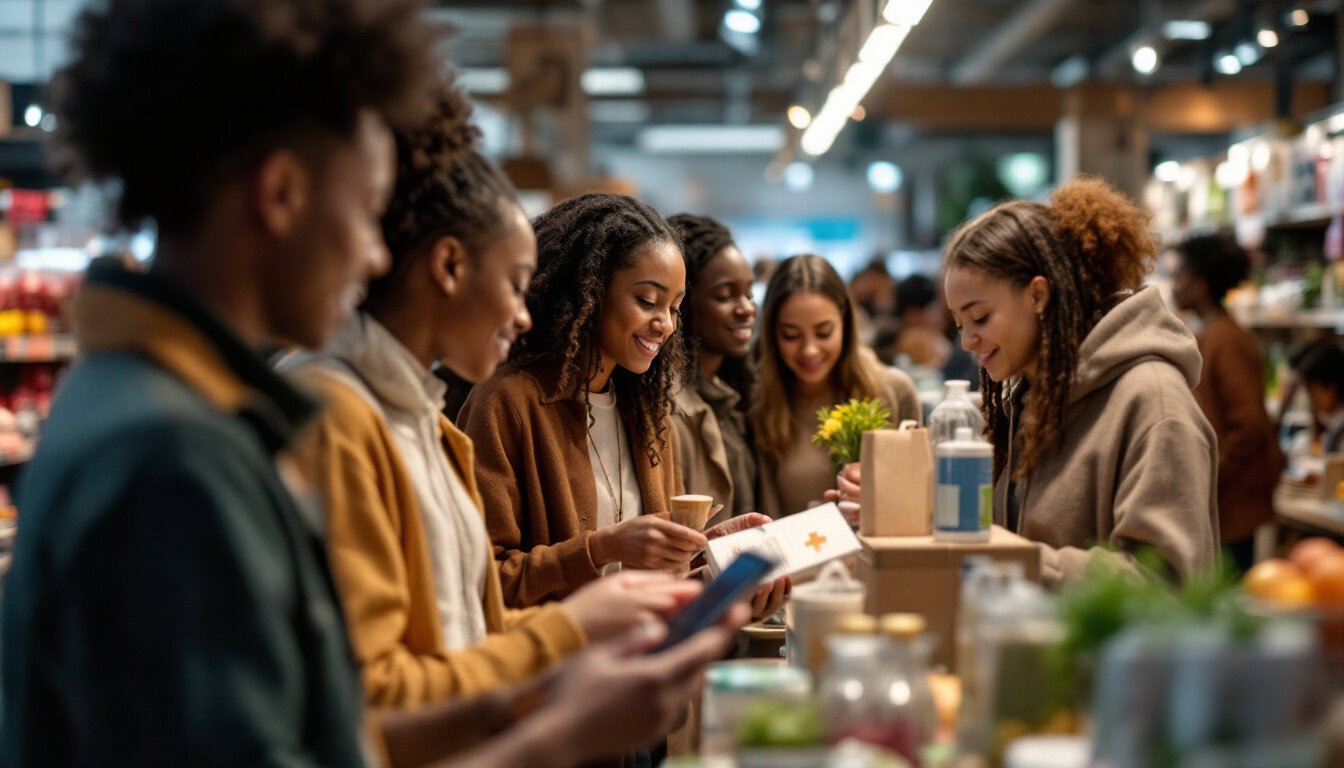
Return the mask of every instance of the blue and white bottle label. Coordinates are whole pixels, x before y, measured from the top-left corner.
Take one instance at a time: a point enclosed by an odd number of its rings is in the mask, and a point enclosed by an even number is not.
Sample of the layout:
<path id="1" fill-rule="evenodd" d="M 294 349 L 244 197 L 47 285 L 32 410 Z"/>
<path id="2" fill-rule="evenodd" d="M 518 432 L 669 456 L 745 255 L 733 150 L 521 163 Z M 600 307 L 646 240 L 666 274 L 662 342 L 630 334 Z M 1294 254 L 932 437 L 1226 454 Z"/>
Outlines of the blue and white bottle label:
<path id="1" fill-rule="evenodd" d="M 945 532 L 974 533 L 988 529 L 992 521 L 992 459 L 987 457 L 940 457 L 937 461 L 937 482 L 935 494 L 934 528 Z"/>

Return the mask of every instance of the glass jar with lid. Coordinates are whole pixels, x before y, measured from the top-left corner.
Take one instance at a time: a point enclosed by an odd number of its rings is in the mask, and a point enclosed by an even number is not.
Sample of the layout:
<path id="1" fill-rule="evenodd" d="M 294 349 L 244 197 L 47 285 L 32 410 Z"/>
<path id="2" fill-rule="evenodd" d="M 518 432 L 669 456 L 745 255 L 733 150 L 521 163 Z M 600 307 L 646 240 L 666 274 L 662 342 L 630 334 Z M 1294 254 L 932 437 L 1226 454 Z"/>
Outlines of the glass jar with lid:
<path id="1" fill-rule="evenodd" d="M 828 662 L 818 690 L 823 722 L 830 744 L 852 739 L 877 745 L 896 752 L 916 768 L 922 765 L 920 754 L 923 744 L 919 736 L 922 726 L 918 716 L 907 703 L 898 704 L 892 697 L 892 687 L 898 677 L 892 671 L 901 666 L 897 661 L 899 653 L 890 639 L 880 634 L 833 634 L 827 640 Z"/>

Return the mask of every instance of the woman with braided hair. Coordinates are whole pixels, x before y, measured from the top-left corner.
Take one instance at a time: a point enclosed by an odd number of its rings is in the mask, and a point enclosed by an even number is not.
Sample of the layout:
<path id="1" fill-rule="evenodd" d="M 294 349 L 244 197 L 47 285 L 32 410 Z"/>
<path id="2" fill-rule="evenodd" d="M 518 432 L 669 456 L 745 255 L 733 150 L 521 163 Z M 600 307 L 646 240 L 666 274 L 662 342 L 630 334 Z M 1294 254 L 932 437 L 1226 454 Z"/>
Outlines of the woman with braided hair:
<path id="1" fill-rule="evenodd" d="M 460 90 L 446 87 L 430 120 L 396 134 L 398 174 L 381 226 L 393 261 L 388 273 L 370 284 L 363 308 L 320 353 L 296 356 L 281 364 L 327 402 L 304 450 L 305 471 L 324 496 L 330 560 L 368 701 L 373 705 L 401 707 L 475 695 L 524 681 L 589 642 L 605 640 L 683 604 L 692 595 L 685 585 L 664 574 L 624 574 L 586 586 L 561 603 L 524 611 L 506 611 L 476 485 L 471 441 L 440 414 L 445 386 L 429 369 L 437 361 L 468 381 L 484 381 L 505 358 L 512 340 L 531 325 L 523 297 L 536 264 L 536 239 L 507 179 L 476 147 L 480 131 L 467 121 L 472 107 Z"/>
<path id="2" fill-rule="evenodd" d="M 1140 287 L 1155 261 L 1156 245 L 1145 214 L 1101 180 L 1080 177 L 1058 188 L 1049 205 L 1025 201 L 1003 203 L 960 228 L 946 250 L 946 298 L 960 329 L 963 346 L 979 358 L 987 436 L 994 446 L 995 521 L 1040 544 L 1044 579 L 1051 584 L 1083 575 L 1090 560 L 1105 557 L 1125 564 L 1136 547 L 1153 547 L 1181 579 L 1213 565 L 1218 547 L 1217 440 L 1190 389 L 1199 382 L 1201 359 L 1194 336 L 1166 307 L 1157 290 Z"/>

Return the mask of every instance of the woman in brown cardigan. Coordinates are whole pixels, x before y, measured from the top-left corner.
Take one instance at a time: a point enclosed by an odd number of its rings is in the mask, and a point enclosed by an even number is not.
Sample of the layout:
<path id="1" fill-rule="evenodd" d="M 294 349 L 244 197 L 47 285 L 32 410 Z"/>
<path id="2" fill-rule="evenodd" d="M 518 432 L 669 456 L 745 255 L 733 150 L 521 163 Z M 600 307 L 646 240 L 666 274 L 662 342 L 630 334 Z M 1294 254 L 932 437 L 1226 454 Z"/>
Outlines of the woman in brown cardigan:
<path id="1" fill-rule="evenodd" d="M 1196 313 L 1201 326 L 1196 338 L 1203 363 L 1199 384 L 1194 389 L 1195 398 L 1218 438 L 1218 501 L 1220 538 L 1239 570 L 1248 569 L 1253 562 L 1254 534 L 1258 526 L 1272 519 L 1272 495 L 1284 462 L 1264 401 L 1264 364 L 1256 337 L 1235 323 L 1222 304 L 1227 292 L 1247 277 L 1250 263 L 1244 250 L 1230 239 L 1213 236 L 1195 237 L 1177 246 L 1178 265 L 1173 274 L 1172 295 L 1179 309 Z"/>
<path id="2" fill-rule="evenodd" d="M 666 520 L 669 498 L 682 490 L 669 420 L 673 382 L 680 376 L 685 352 L 681 335 L 676 333 L 685 285 L 685 268 L 677 237 L 658 213 L 627 195 L 589 194 L 562 203 L 533 221 L 538 240 L 538 270 L 526 299 L 535 327 L 515 344 L 509 365 L 473 390 L 459 415 L 459 424 L 477 445 L 479 482 L 507 603 L 520 608 L 567 595 L 614 564 L 647 569 L 674 569 L 686 565 L 707 542 L 701 533 Z"/>

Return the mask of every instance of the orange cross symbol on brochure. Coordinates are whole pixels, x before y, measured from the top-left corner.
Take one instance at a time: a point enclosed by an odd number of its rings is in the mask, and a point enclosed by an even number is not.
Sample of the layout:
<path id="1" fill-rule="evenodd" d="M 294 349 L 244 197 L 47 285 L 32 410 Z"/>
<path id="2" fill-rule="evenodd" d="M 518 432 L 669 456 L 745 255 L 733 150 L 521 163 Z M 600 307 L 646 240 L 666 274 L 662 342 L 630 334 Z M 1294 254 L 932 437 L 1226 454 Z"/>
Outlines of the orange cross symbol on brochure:
<path id="1" fill-rule="evenodd" d="M 820 536 L 816 531 L 810 533 L 808 540 L 805 542 L 805 546 L 814 548 L 815 552 L 820 553 L 822 547 L 826 542 L 827 540 L 825 536 Z"/>

